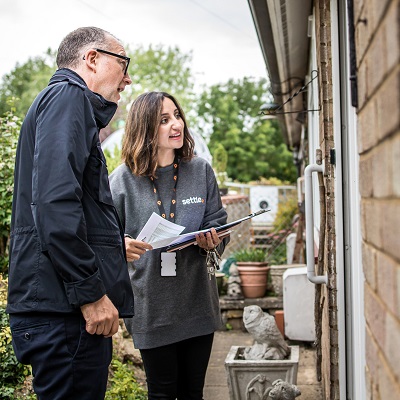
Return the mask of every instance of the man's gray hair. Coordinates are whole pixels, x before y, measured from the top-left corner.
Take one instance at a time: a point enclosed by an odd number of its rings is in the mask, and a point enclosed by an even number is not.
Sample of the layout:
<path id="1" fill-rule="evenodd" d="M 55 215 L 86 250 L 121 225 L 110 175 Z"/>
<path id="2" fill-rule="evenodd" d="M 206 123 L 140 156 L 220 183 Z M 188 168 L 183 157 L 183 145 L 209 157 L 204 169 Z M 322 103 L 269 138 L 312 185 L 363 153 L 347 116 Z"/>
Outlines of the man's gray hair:
<path id="1" fill-rule="evenodd" d="M 98 48 L 105 48 L 109 42 L 110 38 L 114 38 L 119 41 L 115 36 L 104 30 L 96 27 L 81 27 L 68 34 L 62 41 L 58 49 L 56 61 L 58 68 L 72 68 L 77 67 L 84 54 L 83 54 L 89 47 Z"/>

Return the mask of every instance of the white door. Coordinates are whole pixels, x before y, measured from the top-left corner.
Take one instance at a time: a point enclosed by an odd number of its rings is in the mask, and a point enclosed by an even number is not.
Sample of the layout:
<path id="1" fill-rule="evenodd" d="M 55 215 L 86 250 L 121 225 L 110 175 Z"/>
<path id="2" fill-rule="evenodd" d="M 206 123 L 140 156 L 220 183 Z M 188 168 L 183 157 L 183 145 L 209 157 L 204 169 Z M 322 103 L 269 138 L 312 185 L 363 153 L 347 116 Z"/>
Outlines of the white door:
<path id="1" fill-rule="evenodd" d="M 364 307 L 364 278 L 362 264 L 361 245 L 360 199 L 358 174 L 359 168 L 359 158 L 357 146 L 357 126 L 356 111 L 352 104 L 351 98 L 350 63 L 350 42 L 347 0 L 339 0 L 336 8 L 337 14 L 331 16 L 337 20 L 338 39 L 334 46 L 338 48 L 339 55 L 335 68 L 335 76 L 340 97 L 339 112 L 340 118 L 334 125 L 341 128 L 334 134 L 341 137 L 341 183 L 342 191 L 341 202 L 336 205 L 342 209 L 342 222 L 340 222 L 343 226 L 340 250 L 343 266 L 340 270 L 340 287 L 344 289 L 344 296 L 341 316 L 346 319 L 341 323 L 341 327 L 345 326 L 345 338 L 341 337 L 341 343 L 346 342 L 346 355 L 341 350 L 340 371 L 346 372 L 347 390 L 346 397 L 341 394 L 341 398 L 352 400 L 365 399 L 365 330 Z"/>

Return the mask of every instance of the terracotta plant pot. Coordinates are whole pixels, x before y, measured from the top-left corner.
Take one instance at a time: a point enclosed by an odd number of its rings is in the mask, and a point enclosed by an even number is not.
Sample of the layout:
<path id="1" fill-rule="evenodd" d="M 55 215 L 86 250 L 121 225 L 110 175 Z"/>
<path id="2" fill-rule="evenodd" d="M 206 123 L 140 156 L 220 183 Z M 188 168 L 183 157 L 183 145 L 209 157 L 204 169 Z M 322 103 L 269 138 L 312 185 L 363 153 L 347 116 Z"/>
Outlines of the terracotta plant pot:
<path id="1" fill-rule="evenodd" d="M 249 298 L 255 298 L 264 297 L 267 288 L 268 282 L 268 269 L 269 271 L 268 263 L 264 262 L 236 262 L 237 266 L 241 280 L 241 286 L 244 297 Z"/>

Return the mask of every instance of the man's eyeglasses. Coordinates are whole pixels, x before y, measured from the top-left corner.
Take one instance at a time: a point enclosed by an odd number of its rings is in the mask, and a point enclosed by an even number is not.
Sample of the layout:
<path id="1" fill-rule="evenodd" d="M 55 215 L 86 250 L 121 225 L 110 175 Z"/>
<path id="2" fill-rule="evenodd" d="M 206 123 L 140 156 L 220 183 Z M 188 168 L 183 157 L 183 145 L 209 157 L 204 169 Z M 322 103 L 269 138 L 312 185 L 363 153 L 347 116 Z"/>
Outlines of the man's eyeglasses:
<path id="1" fill-rule="evenodd" d="M 118 54 L 104 50 L 97 48 L 95 48 L 93 49 L 101 53 L 102 53 L 115 57 L 125 60 L 125 65 L 123 71 L 124 71 L 124 75 L 126 75 L 128 71 L 128 67 L 130 62 L 130 58 L 129 57 Z"/>

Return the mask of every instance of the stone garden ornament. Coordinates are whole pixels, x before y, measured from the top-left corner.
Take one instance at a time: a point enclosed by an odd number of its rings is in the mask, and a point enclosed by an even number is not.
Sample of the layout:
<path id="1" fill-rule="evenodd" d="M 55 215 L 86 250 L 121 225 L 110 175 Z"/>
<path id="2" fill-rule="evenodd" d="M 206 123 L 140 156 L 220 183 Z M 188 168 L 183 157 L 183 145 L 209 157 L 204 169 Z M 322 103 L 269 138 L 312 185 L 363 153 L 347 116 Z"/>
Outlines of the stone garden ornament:
<path id="1" fill-rule="evenodd" d="M 250 400 L 251 393 L 256 393 L 260 400 L 266 400 L 270 399 L 277 400 L 293 400 L 297 397 L 301 395 L 301 393 L 297 386 L 279 379 L 273 382 L 271 387 L 264 389 L 263 382 L 264 384 L 265 377 L 261 375 L 258 375 L 250 382 L 247 388 L 246 393 L 246 400 Z"/>
<path id="2" fill-rule="evenodd" d="M 229 276 L 228 280 L 227 297 L 230 299 L 238 300 L 243 299 L 243 296 L 241 288 L 241 278 L 240 278 L 238 269 L 235 263 L 232 263 L 229 269 Z"/>
<path id="3" fill-rule="evenodd" d="M 281 360 L 288 357 L 290 354 L 290 348 L 284 339 L 276 324 L 274 317 L 265 312 L 257 305 L 251 305 L 244 308 L 243 318 L 244 326 L 254 339 L 255 343 L 250 347 L 246 347 L 244 353 L 244 358 L 247 360 Z"/>

